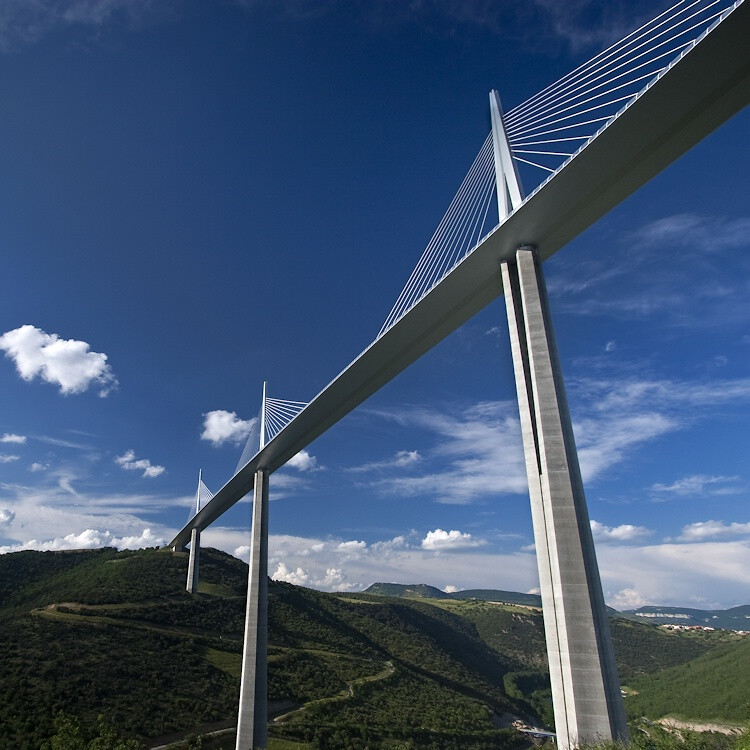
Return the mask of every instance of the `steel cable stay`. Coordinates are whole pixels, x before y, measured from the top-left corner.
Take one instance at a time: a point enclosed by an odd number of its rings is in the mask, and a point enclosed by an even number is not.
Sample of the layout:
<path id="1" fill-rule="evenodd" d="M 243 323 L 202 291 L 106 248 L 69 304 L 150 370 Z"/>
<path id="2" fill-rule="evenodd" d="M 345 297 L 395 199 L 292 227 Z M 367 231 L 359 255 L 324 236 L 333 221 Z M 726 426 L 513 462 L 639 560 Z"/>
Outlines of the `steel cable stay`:
<path id="1" fill-rule="evenodd" d="M 606 96 L 615 91 L 632 86 L 642 81 L 659 75 L 669 64 L 669 62 L 651 71 L 575 104 L 565 107 L 557 106 L 546 111 L 541 117 L 535 118 L 532 124 L 525 128 L 520 127 L 527 121 L 523 121 L 508 127 L 508 134 L 510 140 L 519 137 L 541 126 L 548 120 L 556 114 L 560 114 L 566 111 L 575 109 L 579 106 L 602 97 Z M 617 78 L 628 75 L 636 70 L 655 63 L 663 58 L 679 53 L 695 43 L 695 39 L 691 38 L 675 47 L 663 52 L 651 59 L 644 62 L 634 68 L 629 69 Z M 700 23 L 696 24 L 677 35 L 681 36 L 696 29 L 704 27 L 707 23 L 720 17 L 725 11 L 720 11 Z M 624 99 L 616 99 L 610 102 L 596 106 L 598 107 L 606 106 Z M 664 41 L 659 46 L 672 42 L 677 36 Z M 636 95 L 644 87 L 641 87 L 631 95 Z"/>
<path id="2" fill-rule="evenodd" d="M 506 121 L 510 127 L 515 126 L 519 120 L 533 110 L 539 109 L 563 97 L 572 87 L 576 90 L 587 83 L 588 79 L 599 72 L 599 77 L 606 74 L 602 72 L 617 62 L 701 14 L 706 12 L 712 7 L 725 0 L 712 0 L 706 5 L 706 0 L 695 0 L 690 5 L 676 12 L 673 16 L 650 28 L 659 18 L 674 11 L 684 3 L 680 2 L 634 31 L 628 36 L 608 48 L 527 100 L 516 106 L 506 114 Z M 680 20 L 649 39 L 645 37 L 702 2 L 705 6 L 686 18 Z M 632 45 L 645 38 L 645 41 L 629 50 Z M 707 24 L 712 19 L 704 19 L 699 25 Z M 689 30 L 684 30 L 675 36 L 684 35 Z M 647 51 L 632 59 L 637 59 L 648 53 Z M 614 69 L 622 67 L 625 63 Z"/>
<path id="3" fill-rule="evenodd" d="M 737 3 L 726 0 L 682 0 L 675 5 L 503 116 L 511 152 L 516 161 L 552 174 L 564 163 L 580 151 L 591 139 L 696 42 L 696 38 L 684 38 L 698 28 L 698 39 L 719 22 Z M 376 337 L 376 341 L 418 302 L 467 255 L 482 235 L 489 210 L 489 198 L 494 177 L 491 135 L 483 145 Z M 539 148 L 558 143 L 558 148 Z"/>
<path id="4" fill-rule="evenodd" d="M 307 406 L 307 402 L 285 400 L 267 397 L 264 402 L 265 416 L 265 420 L 266 442 L 269 442 L 283 429 Z"/>
<path id="5" fill-rule="evenodd" d="M 188 514 L 188 523 L 214 496 L 214 495 L 202 480 L 202 472 L 199 472 L 199 476 L 198 487 Z"/>
<path id="6" fill-rule="evenodd" d="M 584 104 L 606 96 L 616 91 L 629 88 L 642 81 L 657 78 L 674 60 L 673 54 L 679 56 L 682 52 L 694 45 L 696 40 L 692 38 L 636 67 L 642 68 L 651 65 L 664 58 L 670 58 L 667 62 L 644 74 L 589 98 L 567 107 L 557 106 L 534 120 L 523 121 L 512 128 L 508 128 L 509 138 L 523 137 L 539 127 L 550 123 L 545 122 L 556 115 L 576 108 Z M 634 97 L 649 84 L 645 84 L 632 91 L 630 96 Z M 607 106 L 630 97 L 626 96 L 598 106 L 597 107 Z M 721 11 L 705 21 L 715 20 L 725 13 Z M 685 32 L 692 31 L 706 24 L 702 23 L 692 27 Z M 630 69 L 626 74 L 634 72 Z M 591 110 L 582 110 L 583 113 Z"/>
<path id="7" fill-rule="evenodd" d="M 466 203 L 480 165 L 489 157 L 491 145 L 491 136 L 488 136 L 473 163 L 470 169 L 412 273 L 392 309 L 378 336 L 382 335 L 385 330 L 412 306 L 417 293 L 415 289 L 425 274 L 425 269 L 433 265 L 435 256 L 440 253 L 452 234 L 455 217 L 461 214 L 463 207 Z"/>
<path id="8" fill-rule="evenodd" d="M 378 338 L 421 299 L 440 279 L 444 277 L 477 241 L 477 236 L 484 228 L 488 211 L 486 196 L 491 193 L 494 186 L 494 173 L 491 133 L 485 141 L 450 205 L 391 310 L 376 338 Z"/>
<path id="9" fill-rule="evenodd" d="M 481 170 L 477 173 L 472 192 L 466 201 L 450 234 L 439 253 L 434 256 L 428 268 L 427 273 L 422 274 L 421 281 L 415 288 L 410 307 L 423 296 L 434 284 L 436 280 L 444 276 L 446 264 L 451 267 L 450 258 L 459 252 L 464 245 L 465 230 L 475 210 L 477 199 L 483 192 L 482 187 L 487 181 L 494 181 L 494 171 L 491 153 L 488 148 L 488 153 Z"/>
<path id="10" fill-rule="evenodd" d="M 512 122 L 530 107 L 545 102 L 551 97 L 556 95 L 564 86 L 576 84 L 584 75 L 598 64 L 637 41 L 648 33 L 648 27 L 664 16 L 669 14 L 688 0 L 680 0 L 675 5 L 667 9 L 661 14 L 616 42 L 590 59 L 564 75 L 506 113 L 506 122 Z M 702 0 L 695 0 L 689 7 L 698 4 Z"/>
<path id="11" fill-rule="evenodd" d="M 656 70 L 640 76 L 617 88 L 624 88 L 646 80 L 646 84 L 624 96 L 550 121 L 544 121 L 508 135 L 511 152 L 518 161 L 552 174 L 575 155 L 604 128 L 647 89 L 668 69 L 719 23 L 737 6 L 739 2 L 734 2 L 687 29 L 684 33 L 700 28 L 701 32 L 698 36 L 654 58 L 648 65 L 659 59 L 668 58 L 667 62 Z M 543 140 L 537 140 L 548 135 L 570 138 L 570 143 L 580 142 L 578 146 L 566 154 L 550 150 L 531 149 L 527 147 L 542 145 Z M 576 117 L 602 110 L 606 111 L 610 106 L 612 110 L 607 116 L 580 121 L 576 121 Z M 603 123 L 595 132 L 582 132 L 582 126 Z M 713 0 L 704 10 L 716 5 L 720 0 Z M 544 157 L 544 159 L 535 159 L 523 158 L 530 156 Z M 549 128 L 552 124 L 560 127 Z M 675 57 L 671 57 L 673 52 L 677 53 Z M 558 114 L 566 111 L 561 109 Z"/>
<path id="12" fill-rule="evenodd" d="M 558 102 L 566 103 L 630 74 L 665 55 L 671 54 L 672 51 L 662 52 L 638 66 L 633 66 L 634 61 L 653 54 L 660 48 L 700 27 L 705 27 L 725 11 L 719 11 L 687 28 L 682 29 L 671 37 L 656 44 L 652 44 L 660 37 L 677 29 L 721 2 L 723 0 L 712 0 L 707 6 L 685 18 L 634 48 L 616 57 L 600 68 L 591 70 L 588 74 L 564 87 L 552 97 L 540 101 L 530 107 L 524 103 L 507 115 L 508 131 L 516 129 L 522 124 L 534 118 L 536 113 L 554 108 Z M 596 86 L 590 85 L 623 68 L 626 68 L 624 72 Z M 674 49 L 677 51 L 692 43 L 693 39 L 689 39 Z M 654 45 L 637 55 L 631 55 L 649 44 Z M 584 88 L 582 93 L 572 97 L 570 95 Z M 617 61 L 621 64 L 612 67 Z M 702 1 L 696 0 L 693 5 Z M 587 80 L 595 75 L 593 79 Z"/>

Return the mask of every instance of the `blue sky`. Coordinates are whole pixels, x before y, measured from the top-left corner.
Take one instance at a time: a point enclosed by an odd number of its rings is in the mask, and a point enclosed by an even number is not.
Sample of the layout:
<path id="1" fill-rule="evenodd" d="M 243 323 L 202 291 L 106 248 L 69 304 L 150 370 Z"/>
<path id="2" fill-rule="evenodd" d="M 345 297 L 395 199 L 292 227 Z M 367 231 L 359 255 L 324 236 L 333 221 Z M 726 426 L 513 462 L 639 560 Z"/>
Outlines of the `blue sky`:
<path id="1" fill-rule="evenodd" d="M 186 522 L 199 471 L 213 491 L 232 476 L 266 379 L 271 397 L 304 401 L 315 395 L 374 338 L 489 130 L 488 91 L 496 87 L 509 109 L 627 32 L 666 4 L 611 2 L 352 1 L 152 2 L 145 0 L 10 0 L 0 10 L 0 240 L 3 262 L 0 314 L 0 551 L 164 544 Z M 729 607 L 750 602 L 750 524 L 748 496 L 750 217 L 747 210 L 749 112 L 742 112 L 544 264 L 607 601 L 621 608 L 651 603 Z M 277 578 L 330 590 L 358 590 L 379 579 L 460 588 L 535 589 L 537 578 L 504 308 L 499 299 L 319 439 L 271 480 L 271 571 Z M 246 555 L 250 506 L 243 501 L 204 534 L 204 543 Z"/>

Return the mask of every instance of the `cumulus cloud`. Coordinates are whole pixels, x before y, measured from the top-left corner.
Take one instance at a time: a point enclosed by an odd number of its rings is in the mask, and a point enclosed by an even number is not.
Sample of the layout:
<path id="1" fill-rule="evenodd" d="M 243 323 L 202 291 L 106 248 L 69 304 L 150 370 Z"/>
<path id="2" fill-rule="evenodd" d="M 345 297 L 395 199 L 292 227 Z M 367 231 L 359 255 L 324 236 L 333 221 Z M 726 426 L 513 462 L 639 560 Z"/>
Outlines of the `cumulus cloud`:
<path id="1" fill-rule="evenodd" d="M 0 464 L 7 463 L 11 463 L 16 461 L 20 458 L 18 455 L 8 454 L 0 454 Z"/>
<path id="2" fill-rule="evenodd" d="M 15 513 L 11 510 L 6 508 L 0 508 L 0 527 L 4 526 L 6 527 L 10 525 L 13 521 L 15 517 Z"/>
<path id="3" fill-rule="evenodd" d="M 223 410 L 214 410 L 203 414 L 204 420 L 203 431 L 200 437 L 212 443 L 217 446 L 227 443 L 239 444 L 246 440 L 257 421 L 257 417 L 246 421 L 238 418 L 236 412 Z"/>
<path id="4" fill-rule="evenodd" d="M 27 437 L 22 435 L 11 433 L 5 433 L 0 439 L 0 443 L 7 443 L 22 444 L 26 443 Z"/>
<path id="5" fill-rule="evenodd" d="M 137 459 L 133 450 L 128 450 L 123 455 L 115 457 L 115 462 L 125 470 L 143 471 L 142 477 L 147 478 L 153 478 L 158 476 L 165 472 L 165 467 L 157 465 L 153 465 L 148 459 Z"/>
<path id="6" fill-rule="evenodd" d="M 501 588 L 524 591 L 538 584 L 535 556 L 518 552 L 496 554 L 484 552 L 489 546 L 454 549 L 448 554 L 437 554 L 437 550 L 421 548 L 422 536 L 414 531 L 383 540 L 368 542 L 362 539 L 320 538 L 273 534 L 269 536 L 269 571 L 278 572 L 277 580 L 289 580 L 307 575 L 307 586 L 332 591 L 352 591 L 363 590 L 376 581 L 390 581 L 408 584 L 420 581 L 432 582 L 449 581 L 459 589 L 474 588 Z M 202 543 L 222 549 L 246 560 L 249 552 L 247 541 L 250 531 L 223 527 L 209 527 L 202 535 Z M 497 571 L 502 571 L 500 580 Z"/>
<path id="7" fill-rule="evenodd" d="M 732 537 L 750 536 L 750 523 L 742 523 L 734 522 L 727 524 L 722 521 L 709 520 L 704 522 L 696 522 L 684 526 L 678 541 L 697 541 L 709 539 Z"/>
<path id="8" fill-rule="evenodd" d="M 62 339 L 56 334 L 49 334 L 31 325 L 25 325 L 0 335 L 0 347 L 15 364 L 19 374 L 26 382 L 38 377 L 51 384 L 58 385 L 62 394 L 82 393 L 92 387 L 98 388 L 100 396 L 104 397 L 117 386 L 117 382 L 107 360 L 106 354 L 91 351 L 89 344 L 83 341 Z"/>
<path id="9" fill-rule="evenodd" d="M 94 529 L 87 529 L 79 533 L 72 533 L 65 536 L 43 541 L 32 540 L 18 544 L 0 547 L 0 554 L 25 550 L 54 551 L 77 549 L 93 549 L 105 547 L 114 547 L 120 549 L 138 549 L 146 547 L 162 546 L 166 544 L 167 540 L 157 536 L 147 527 L 138 535 L 118 537 L 109 531 L 102 531 Z"/>
<path id="10" fill-rule="evenodd" d="M 296 570 L 291 570 L 282 562 L 277 565 L 276 570 L 271 577 L 274 580 L 303 586 L 308 583 L 310 577 L 308 573 L 300 567 L 297 567 Z"/>
<path id="11" fill-rule="evenodd" d="M 653 532 L 645 527 L 628 524 L 623 524 L 618 526 L 612 527 L 607 526 L 595 520 L 591 520 L 590 524 L 594 540 L 598 542 L 631 542 L 640 540 L 650 535 Z"/>
<path id="12" fill-rule="evenodd" d="M 309 454 L 306 450 L 302 450 L 286 462 L 285 466 L 304 472 L 307 471 L 313 471 L 319 468 L 318 465 L 317 458 Z"/>
<path id="13" fill-rule="evenodd" d="M 29 471 L 35 473 L 45 471 L 49 468 L 47 464 L 45 464 L 38 462 L 33 462 L 29 467 Z"/>
<path id="14" fill-rule="evenodd" d="M 463 549 L 480 546 L 486 543 L 482 540 L 475 539 L 470 533 L 461 532 L 457 530 L 445 531 L 439 528 L 432 531 L 428 531 L 421 543 L 421 547 L 426 550 L 441 551 L 446 550 Z"/>
<path id="15" fill-rule="evenodd" d="M 446 585 L 443 589 L 444 592 L 450 594 L 460 591 L 461 590 L 457 587 L 449 584 L 450 585 Z"/>
<path id="16" fill-rule="evenodd" d="M 477 548 L 456 549 L 445 555 L 421 547 L 422 535 L 410 532 L 388 540 L 368 542 L 358 548 L 340 549 L 343 539 L 269 535 L 269 571 L 275 571 L 283 561 L 287 571 L 296 573 L 299 567 L 308 577 L 307 586 L 329 590 L 362 590 L 378 580 L 407 584 L 425 582 L 439 587 L 446 580 L 459 589 L 488 588 L 537 593 L 539 585 L 535 555 L 519 551 L 509 553 L 495 551 L 488 545 Z M 596 547 L 606 602 L 619 609 L 655 604 L 706 607 L 728 607 L 746 603 L 750 577 L 750 539 L 720 539 L 690 542 L 645 544 L 604 544 Z M 209 527 L 202 536 L 203 542 L 246 558 L 249 530 Z M 327 579 L 329 570 L 340 571 Z"/>

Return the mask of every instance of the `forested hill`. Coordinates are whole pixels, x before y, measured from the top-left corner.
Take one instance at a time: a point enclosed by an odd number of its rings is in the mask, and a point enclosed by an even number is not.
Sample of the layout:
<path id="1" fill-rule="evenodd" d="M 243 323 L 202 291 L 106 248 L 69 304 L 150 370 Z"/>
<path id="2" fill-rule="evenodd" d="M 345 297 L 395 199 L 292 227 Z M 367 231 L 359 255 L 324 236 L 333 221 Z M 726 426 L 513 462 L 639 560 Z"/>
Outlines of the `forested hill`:
<path id="1" fill-rule="evenodd" d="M 247 565 L 220 551 L 202 549 L 199 594 L 185 593 L 187 555 L 157 549 L 126 552 L 106 549 L 71 552 L 21 552 L 0 556 L 0 749 L 37 750 L 59 730 L 61 720 L 80 724 L 84 739 L 98 736 L 97 718 L 101 713 L 115 730 L 148 748 L 164 743 L 170 735 L 190 735 L 232 726 L 236 720 Z M 473 598 L 400 598 L 368 594 L 330 594 L 271 581 L 269 592 L 269 694 L 273 716 L 271 737 L 285 738 L 284 748 L 343 748 L 388 747 L 483 749 L 513 747 L 521 740 L 513 729 L 499 729 L 515 716 L 537 725 L 551 722 L 542 619 L 535 609 Z M 619 618 L 611 623 L 619 665 L 624 682 L 637 680 L 645 697 L 649 676 L 714 653 L 730 654 L 741 638 L 725 633 L 672 633 Z M 707 685 L 714 679 L 710 664 L 699 671 Z"/>

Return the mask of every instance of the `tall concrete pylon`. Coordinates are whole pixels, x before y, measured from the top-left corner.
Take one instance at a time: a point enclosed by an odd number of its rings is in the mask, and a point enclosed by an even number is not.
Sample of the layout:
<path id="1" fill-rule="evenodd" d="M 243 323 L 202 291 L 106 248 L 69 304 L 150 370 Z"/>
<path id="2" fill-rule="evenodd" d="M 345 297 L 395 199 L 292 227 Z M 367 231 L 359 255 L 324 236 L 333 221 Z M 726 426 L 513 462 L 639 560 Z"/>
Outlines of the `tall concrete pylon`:
<path id="1" fill-rule="evenodd" d="M 197 593 L 199 576 L 200 540 L 200 530 L 196 528 L 192 528 L 191 535 L 186 590 L 192 594 Z M 195 513 L 197 514 L 200 509 L 200 505 L 202 478 L 202 470 L 199 471 L 198 485 L 196 495 L 196 502 Z"/>
<path id="2" fill-rule="evenodd" d="M 255 473 L 246 615 L 236 745 L 236 750 L 259 750 L 267 747 L 267 639 L 268 617 L 268 471 L 261 469 Z M 260 449 L 265 446 L 265 414 L 266 386 L 264 382 L 260 432 Z"/>
<path id="3" fill-rule="evenodd" d="M 189 554 L 188 568 L 186 589 L 189 593 L 193 594 L 197 593 L 199 576 L 200 542 L 200 532 L 197 528 L 193 528 L 191 532 L 191 538 Z"/>
<path id="4" fill-rule="evenodd" d="M 576 449 L 561 370 L 557 354 L 543 273 L 534 247 L 518 248 L 514 260 L 501 263 L 501 269 L 517 390 L 533 522 L 558 746 L 563 750 L 575 748 L 579 743 L 613 739 L 627 739 L 628 731 Z M 493 91 L 490 97 L 500 222 L 520 204 L 523 192 L 507 142 L 499 96 Z"/>
<path id="5" fill-rule="evenodd" d="M 569 413 L 552 330 L 541 267 L 533 248 L 519 248 L 515 261 L 502 263 L 502 270 L 528 478 L 558 745 L 562 750 L 577 747 L 579 743 L 615 739 L 627 740 L 628 732 L 607 617 Z"/>

